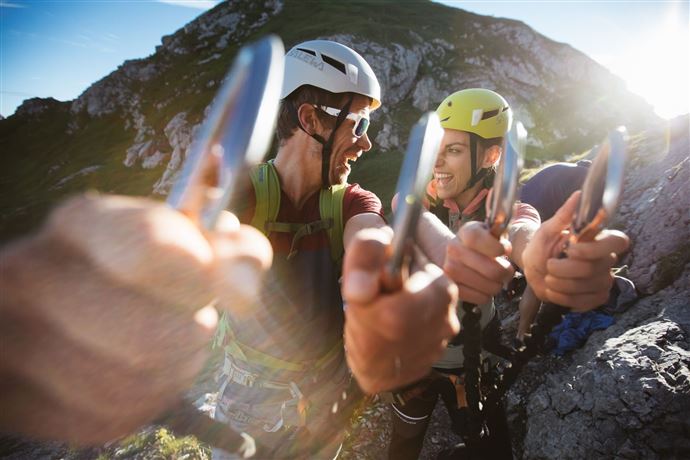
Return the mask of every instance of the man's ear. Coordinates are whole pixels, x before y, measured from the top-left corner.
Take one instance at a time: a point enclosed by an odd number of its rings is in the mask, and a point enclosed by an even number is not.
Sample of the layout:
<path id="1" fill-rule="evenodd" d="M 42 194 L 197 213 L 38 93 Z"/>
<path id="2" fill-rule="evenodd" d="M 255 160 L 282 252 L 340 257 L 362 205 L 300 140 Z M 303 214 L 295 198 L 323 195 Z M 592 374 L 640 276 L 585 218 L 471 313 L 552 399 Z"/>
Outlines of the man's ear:
<path id="1" fill-rule="evenodd" d="M 320 128 L 320 123 L 318 118 L 316 114 L 316 110 L 313 105 L 306 103 L 302 103 L 298 109 L 297 113 L 299 122 L 304 130 L 311 135 L 315 134 Z"/>
<path id="2" fill-rule="evenodd" d="M 484 157 L 481 168 L 488 168 L 494 165 L 499 161 L 502 151 L 502 147 L 497 145 L 493 145 L 485 150 Z"/>

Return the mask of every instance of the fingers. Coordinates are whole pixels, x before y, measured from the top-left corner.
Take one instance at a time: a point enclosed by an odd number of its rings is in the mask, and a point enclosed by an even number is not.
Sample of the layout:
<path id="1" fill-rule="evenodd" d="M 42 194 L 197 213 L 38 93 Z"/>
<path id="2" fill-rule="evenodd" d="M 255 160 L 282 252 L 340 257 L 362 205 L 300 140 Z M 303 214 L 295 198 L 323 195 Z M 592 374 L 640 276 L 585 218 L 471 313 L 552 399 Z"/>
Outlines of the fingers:
<path id="1" fill-rule="evenodd" d="M 629 248 L 630 242 L 629 237 L 620 231 L 614 230 L 604 230 L 598 234 L 593 242 L 580 242 L 572 244 L 568 247 L 568 257 L 578 259 L 582 259 L 591 260 L 603 258 L 608 258 L 610 254 L 622 254 Z"/>
<path id="2" fill-rule="evenodd" d="M 601 306 L 608 300 L 609 294 L 608 289 L 594 293 L 580 294 L 567 294 L 555 291 L 548 288 L 546 290 L 546 296 L 549 301 L 558 305 L 571 308 L 571 310 L 578 312 L 585 312 Z"/>
<path id="3" fill-rule="evenodd" d="M 443 267 L 448 276 L 458 284 L 460 298 L 465 301 L 480 304 L 488 302 L 491 297 L 500 291 L 503 284 L 513 276 L 514 270 L 510 262 L 505 257 L 489 257 L 473 250 L 462 244 L 458 239 L 448 244 L 446 260 Z M 495 244 L 502 248 L 504 247 L 498 241 L 494 240 Z"/>
<path id="4" fill-rule="evenodd" d="M 592 242 L 574 243 L 568 247 L 568 257 L 563 259 L 549 259 L 546 264 L 547 272 L 544 278 L 544 295 L 548 301 L 569 307 L 576 311 L 585 311 L 598 307 L 607 301 L 613 280 L 610 270 L 618 259 L 616 254 L 626 251 L 629 245 L 629 238 L 624 234 L 617 231 L 604 231 Z"/>
<path id="5" fill-rule="evenodd" d="M 509 250 L 509 242 L 506 240 L 497 240 L 490 232 L 485 225 L 479 222 L 468 222 L 462 226 L 458 232 L 458 239 L 461 244 L 475 251 L 488 257 L 497 257 L 506 255 Z"/>
<path id="6" fill-rule="evenodd" d="M 429 264 L 424 271 L 414 272 L 406 282 L 402 290 L 384 298 L 377 308 L 375 323 L 370 323 L 372 327 L 376 329 L 382 338 L 391 341 L 396 341 L 418 335 L 420 324 L 424 324 L 435 331 L 441 336 L 449 336 L 453 333 L 452 326 L 448 324 L 443 313 L 456 297 L 456 288 L 443 274 L 438 267 Z"/>
<path id="7" fill-rule="evenodd" d="M 608 271 L 596 277 L 578 278 L 559 278 L 548 274 L 545 279 L 548 289 L 559 293 L 576 295 L 581 294 L 591 294 L 609 290 L 611 286 L 613 279 L 612 275 L 606 276 Z"/>
<path id="8" fill-rule="evenodd" d="M 82 196 L 70 200 L 54 212 L 44 232 L 47 237 L 63 242 L 85 255 L 97 269 L 115 281 L 124 285 L 137 286 L 150 294 L 180 307 L 195 310 L 211 301 L 213 297 L 212 272 L 214 259 L 212 247 L 193 222 L 181 214 L 160 203 L 145 199 L 116 196 Z"/>
<path id="9" fill-rule="evenodd" d="M 232 309 L 238 316 L 244 308 L 249 306 L 258 294 L 260 288 L 263 275 L 270 266 L 272 259 L 272 249 L 268 241 L 261 232 L 248 225 L 237 226 L 234 231 L 219 231 L 209 234 L 208 238 L 215 256 L 214 267 L 213 289 L 220 300 L 217 305 L 222 309 Z"/>
<path id="10" fill-rule="evenodd" d="M 193 313 L 219 296 L 228 299 L 236 298 L 241 302 L 254 298 L 258 290 L 262 272 L 270 266 L 272 253 L 270 245 L 262 234 L 249 226 L 240 226 L 236 218 L 229 213 L 222 213 L 218 223 L 218 230 L 204 235 L 193 221 L 161 203 L 145 199 L 116 196 L 87 196 L 71 199 L 54 212 L 44 233 L 45 237 L 66 244 L 89 259 L 96 270 L 119 284 L 133 287 L 161 301 Z"/>
<path id="11" fill-rule="evenodd" d="M 559 278 L 574 279 L 591 279 L 608 272 L 611 267 L 616 263 L 617 257 L 613 254 L 607 254 L 605 257 L 592 260 L 581 260 L 568 258 L 560 259 L 553 258 L 548 260 L 546 266 L 547 270 L 546 274 Z"/>

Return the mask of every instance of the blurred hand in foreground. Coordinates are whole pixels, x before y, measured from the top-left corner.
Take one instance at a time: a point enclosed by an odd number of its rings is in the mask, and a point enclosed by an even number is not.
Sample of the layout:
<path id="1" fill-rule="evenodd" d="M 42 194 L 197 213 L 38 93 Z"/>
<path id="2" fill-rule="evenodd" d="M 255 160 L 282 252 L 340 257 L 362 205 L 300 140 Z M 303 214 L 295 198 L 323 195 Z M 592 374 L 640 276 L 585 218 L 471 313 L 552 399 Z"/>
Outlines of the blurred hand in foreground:
<path id="1" fill-rule="evenodd" d="M 161 203 L 145 199 L 116 196 L 85 196 L 74 198 L 57 208 L 37 234 L 6 246 L 1 253 L 0 300 L 2 358 L 0 366 L 1 400 L 0 431 L 17 433 L 39 438 L 56 439 L 82 445 L 100 443 L 123 435 L 152 420 L 172 404 L 191 386 L 206 360 L 208 345 L 219 315 L 211 303 L 219 297 L 228 308 L 239 308 L 256 295 L 262 273 L 271 263 L 272 251 L 266 239 L 252 227 L 242 226 L 229 213 L 220 220 L 219 230 L 204 235 L 190 219 Z"/>

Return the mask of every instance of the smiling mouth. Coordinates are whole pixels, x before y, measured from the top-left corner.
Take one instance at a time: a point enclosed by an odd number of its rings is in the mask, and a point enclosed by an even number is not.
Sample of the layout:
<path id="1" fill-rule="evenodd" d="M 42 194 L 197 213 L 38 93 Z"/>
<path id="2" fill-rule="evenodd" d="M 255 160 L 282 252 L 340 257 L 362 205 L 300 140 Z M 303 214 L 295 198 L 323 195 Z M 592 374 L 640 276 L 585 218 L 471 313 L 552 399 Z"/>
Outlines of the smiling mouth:
<path id="1" fill-rule="evenodd" d="M 451 174 L 446 173 L 435 172 L 434 177 L 436 181 L 439 186 L 446 186 L 452 180 L 454 176 Z"/>
<path id="2" fill-rule="evenodd" d="M 343 166 L 348 168 L 348 170 L 351 166 L 351 164 L 355 163 L 362 154 L 362 151 L 359 151 L 353 154 L 346 155 L 343 162 Z"/>

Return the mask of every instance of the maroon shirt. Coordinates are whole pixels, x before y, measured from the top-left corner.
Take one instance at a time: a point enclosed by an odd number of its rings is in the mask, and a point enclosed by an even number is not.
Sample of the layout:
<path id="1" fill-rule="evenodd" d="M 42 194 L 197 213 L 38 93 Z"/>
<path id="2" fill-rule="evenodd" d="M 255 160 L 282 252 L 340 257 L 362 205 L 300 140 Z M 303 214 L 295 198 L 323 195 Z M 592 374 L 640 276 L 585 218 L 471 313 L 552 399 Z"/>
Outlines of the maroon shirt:
<path id="1" fill-rule="evenodd" d="M 258 304 L 254 306 L 255 318 L 261 325 L 260 330 L 235 325 L 233 329 L 240 342 L 287 361 L 296 362 L 317 359 L 325 354 L 342 339 L 344 319 L 338 279 L 340 267 L 336 267 L 331 257 L 329 239 L 326 230 L 302 237 L 298 242 L 296 256 L 287 260 L 294 234 L 273 231 L 268 237 L 274 251 L 274 260 L 271 268 L 265 277 Z M 375 213 L 383 218 L 382 205 L 377 196 L 355 184 L 347 186 L 343 199 L 343 226 L 353 216 L 363 213 Z M 301 209 L 297 209 L 281 189 L 280 208 L 275 222 L 284 223 L 310 223 L 320 219 L 318 191 L 309 197 Z M 246 194 L 246 208 L 239 212 L 242 223 L 250 223 L 253 217 L 256 199 L 253 190 Z"/>

